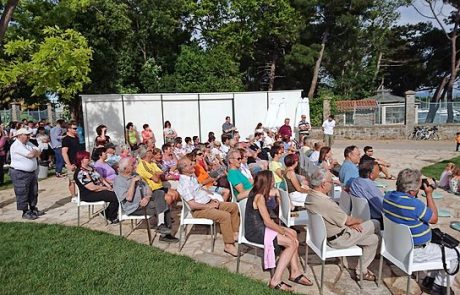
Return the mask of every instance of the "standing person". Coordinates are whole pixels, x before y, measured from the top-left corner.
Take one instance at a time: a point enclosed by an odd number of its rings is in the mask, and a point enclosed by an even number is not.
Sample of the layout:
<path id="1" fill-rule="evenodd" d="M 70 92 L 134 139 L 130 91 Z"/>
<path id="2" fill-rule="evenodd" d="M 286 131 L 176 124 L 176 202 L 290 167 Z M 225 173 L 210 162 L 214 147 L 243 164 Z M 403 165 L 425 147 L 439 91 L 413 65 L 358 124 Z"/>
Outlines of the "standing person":
<path id="1" fill-rule="evenodd" d="M 334 119 L 334 115 L 330 114 L 332 115 L 329 115 L 328 119 L 324 121 L 322 125 L 322 129 L 324 134 L 324 142 L 325 146 L 327 146 L 332 147 L 333 141 L 334 128 L 336 124 L 336 122 Z"/>
<path id="2" fill-rule="evenodd" d="M 6 132 L 4 131 L 3 126 L 4 125 L 0 125 L 0 185 L 3 185 L 4 181 L 4 176 L 3 167 L 6 161 L 6 155 L 8 151 L 9 146 L 8 148 L 9 139 Z"/>
<path id="3" fill-rule="evenodd" d="M 55 169 L 56 177 L 64 177 L 62 174 L 62 170 L 64 166 L 64 160 L 62 156 L 62 140 L 64 132 L 64 120 L 62 119 L 58 119 L 55 127 L 51 128 L 50 133 L 50 145 L 54 152 L 55 156 Z"/>
<path id="4" fill-rule="evenodd" d="M 80 146 L 79 144 L 79 140 L 77 136 L 77 125 L 75 121 L 71 121 L 67 127 L 67 131 L 66 135 L 62 140 L 62 156 L 65 163 L 65 166 L 67 170 L 67 175 L 69 182 L 69 191 L 73 200 L 75 200 L 76 193 L 75 188 L 75 184 L 74 175 L 76 168 L 76 155 L 79 150 Z"/>
<path id="5" fill-rule="evenodd" d="M 255 176 L 254 186 L 250 192 L 248 198 L 246 205 L 245 218 L 245 238 L 254 243 L 264 244 L 264 257 L 269 258 L 264 260 L 264 267 L 267 269 L 276 267 L 275 272 L 269 283 L 270 288 L 286 291 L 293 291 L 292 287 L 282 281 L 282 276 L 288 265 L 290 273 L 289 280 L 298 284 L 306 286 L 312 286 L 313 284 L 300 270 L 299 263 L 298 248 L 299 244 L 296 231 L 279 225 L 271 219 L 268 208 L 266 204 L 270 197 L 270 191 L 274 184 L 273 174 L 269 171 L 261 171 Z M 284 247 L 276 266 L 275 249 L 278 245 Z"/>
<path id="6" fill-rule="evenodd" d="M 456 135 L 456 150 L 457 152 L 460 151 L 459 149 L 460 147 L 460 132 L 457 132 Z"/>
<path id="7" fill-rule="evenodd" d="M 145 144 L 147 144 L 147 141 L 150 139 L 154 140 L 153 141 L 154 146 L 156 142 L 155 136 L 153 132 L 149 126 L 148 124 L 144 124 L 143 127 L 143 129 L 141 133 L 142 137 L 142 142 Z"/>
<path id="8" fill-rule="evenodd" d="M 311 129 L 311 127 L 310 123 L 306 121 L 306 115 L 302 114 L 301 117 L 301 119 L 298 124 L 299 134 L 299 142 L 302 142 L 304 137 L 307 136 L 309 136 L 309 133 Z"/>
<path id="9" fill-rule="evenodd" d="M 289 118 L 285 118 L 284 123 L 284 125 L 279 128 L 278 132 L 281 137 L 282 140 L 288 142 L 289 142 L 292 135 L 292 129 L 290 125 L 289 126 L 290 120 Z"/>
<path id="10" fill-rule="evenodd" d="M 126 126 L 126 131 L 125 129 L 126 134 L 126 138 L 127 142 L 130 146 L 132 151 L 136 150 L 140 141 L 139 140 L 139 135 L 132 122 L 129 122 Z"/>
<path id="11" fill-rule="evenodd" d="M 165 121 L 164 126 L 163 133 L 164 137 L 164 141 L 165 143 L 174 142 L 174 141 L 177 136 L 177 132 L 171 126 L 171 125 L 170 121 Z"/>
<path id="12" fill-rule="evenodd" d="M 222 126 L 222 130 L 223 134 L 229 135 L 230 140 L 232 137 L 233 139 L 234 132 L 236 129 L 236 127 L 231 122 L 231 120 L 229 116 L 228 115 L 225 119 L 225 121 Z"/>
<path id="13" fill-rule="evenodd" d="M 37 168 L 37 159 L 40 155 L 39 149 L 31 143 L 29 142 L 31 131 L 21 127 L 16 133 L 17 138 L 10 147 L 11 159 L 11 164 L 9 172 L 14 188 L 17 204 L 17 210 L 23 210 L 22 219 L 33 220 L 38 219 L 38 216 L 43 215 L 43 212 L 39 211 L 36 206 L 38 201 L 38 181 L 36 172 Z"/>

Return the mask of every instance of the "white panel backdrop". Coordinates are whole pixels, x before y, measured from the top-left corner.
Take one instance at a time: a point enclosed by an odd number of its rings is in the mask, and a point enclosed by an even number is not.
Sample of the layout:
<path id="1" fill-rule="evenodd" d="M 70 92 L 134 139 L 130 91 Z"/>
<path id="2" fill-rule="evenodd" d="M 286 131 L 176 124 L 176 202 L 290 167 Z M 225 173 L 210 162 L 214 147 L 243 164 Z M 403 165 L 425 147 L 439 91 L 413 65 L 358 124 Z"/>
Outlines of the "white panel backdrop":
<path id="1" fill-rule="evenodd" d="M 226 116 L 230 116 L 240 132 L 242 139 L 252 134 L 257 123 L 264 121 L 270 99 L 274 97 L 285 98 L 287 106 L 287 116 L 291 118 L 291 126 L 296 127 L 295 116 L 296 108 L 301 95 L 301 90 L 292 90 L 288 91 L 260 92 L 187 94 L 147 94 L 125 95 L 112 94 L 104 95 L 82 95 L 82 99 L 87 148 L 89 149 L 94 145 L 95 129 L 100 123 L 108 126 L 108 134 L 116 144 L 124 143 L 124 126 L 129 122 L 133 122 L 140 133 L 143 123 L 148 123 L 154 132 L 157 139 L 157 147 L 163 143 L 162 131 L 164 121 L 169 120 L 181 137 L 199 135 L 203 142 L 207 140 L 208 131 L 214 131 L 218 139 L 221 134 L 221 127 Z M 285 118 L 278 118 L 281 127 Z"/>

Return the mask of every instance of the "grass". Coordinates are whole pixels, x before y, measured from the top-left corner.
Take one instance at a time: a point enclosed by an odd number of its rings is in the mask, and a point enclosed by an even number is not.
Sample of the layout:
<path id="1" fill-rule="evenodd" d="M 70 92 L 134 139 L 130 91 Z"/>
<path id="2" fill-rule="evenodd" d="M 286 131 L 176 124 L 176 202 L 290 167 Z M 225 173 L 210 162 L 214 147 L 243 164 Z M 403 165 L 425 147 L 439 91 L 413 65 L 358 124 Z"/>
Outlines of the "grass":
<path id="1" fill-rule="evenodd" d="M 97 232 L 82 228 L 30 223 L 0 223 L 0 294 L 201 294 L 282 294 L 270 289 L 263 283 L 229 271 L 225 269 L 212 267 L 194 261 L 188 257 L 170 254 L 155 248 L 102 232 Z"/>
<path id="2" fill-rule="evenodd" d="M 451 162 L 455 164 L 456 166 L 460 167 L 460 156 L 451 159 L 445 160 L 439 162 L 422 168 L 421 172 L 425 175 L 425 176 L 434 178 L 438 180 L 439 180 L 440 176 L 442 172 L 445 168 L 447 164 L 447 163 Z"/>

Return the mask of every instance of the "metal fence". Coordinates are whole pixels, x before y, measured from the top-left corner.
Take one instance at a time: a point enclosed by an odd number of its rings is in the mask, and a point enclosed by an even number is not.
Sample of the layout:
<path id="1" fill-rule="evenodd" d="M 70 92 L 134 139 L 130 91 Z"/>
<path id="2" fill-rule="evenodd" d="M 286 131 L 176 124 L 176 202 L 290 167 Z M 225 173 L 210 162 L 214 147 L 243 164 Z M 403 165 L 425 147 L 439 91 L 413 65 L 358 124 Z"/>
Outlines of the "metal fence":
<path id="1" fill-rule="evenodd" d="M 336 113 L 336 120 L 340 125 L 353 126 L 389 125 L 400 124 L 405 124 L 405 120 L 406 112 L 405 103 L 390 103 L 386 104 L 378 104 L 377 107 L 369 108 L 356 108 Z M 419 101 L 415 104 L 416 120 L 416 124 L 421 124 L 432 123 L 437 124 L 456 123 L 460 123 L 460 101 L 452 102 L 449 103 L 443 102 L 437 104 L 435 103 L 423 102 Z"/>
<path id="2" fill-rule="evenodd" d="M 23 110 L 18 114 L 19 120 L 27 119 L 35 122 L 43 120 L 45 121 L 49 121 L 48 112 L 45 105 L 44 109 L 37 109 L 33 110 L 27 109 L 28 110 Z M 7 125 L 13 120 L 12 109 L 4 109 L 0 111 L 0 119 L 3 124 Z M 54 120 L 64 117 L 64 111 L 60 108 L 53 108 L 52 113 Z"/>

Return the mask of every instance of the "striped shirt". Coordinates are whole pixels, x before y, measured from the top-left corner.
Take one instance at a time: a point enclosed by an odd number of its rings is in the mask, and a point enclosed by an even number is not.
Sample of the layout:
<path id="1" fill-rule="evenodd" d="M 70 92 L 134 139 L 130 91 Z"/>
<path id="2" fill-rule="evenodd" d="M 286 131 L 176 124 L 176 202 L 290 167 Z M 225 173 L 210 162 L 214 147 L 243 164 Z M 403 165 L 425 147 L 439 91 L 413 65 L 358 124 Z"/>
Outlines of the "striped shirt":
<path id="1" fill-rule="evenodd" d="M 396 191 L 388 192 L 384 197 L 383 206 L 383 211 L 386 217 L 397 223 L 409 226 L 412 234 L 414 245 L 422 245 L 428 243 L 431 239 L 431 230 L 429 225 L 429 221 L 433 215 L 432 210 L 425 205 L 422 201 L 408 194 Z"/>

